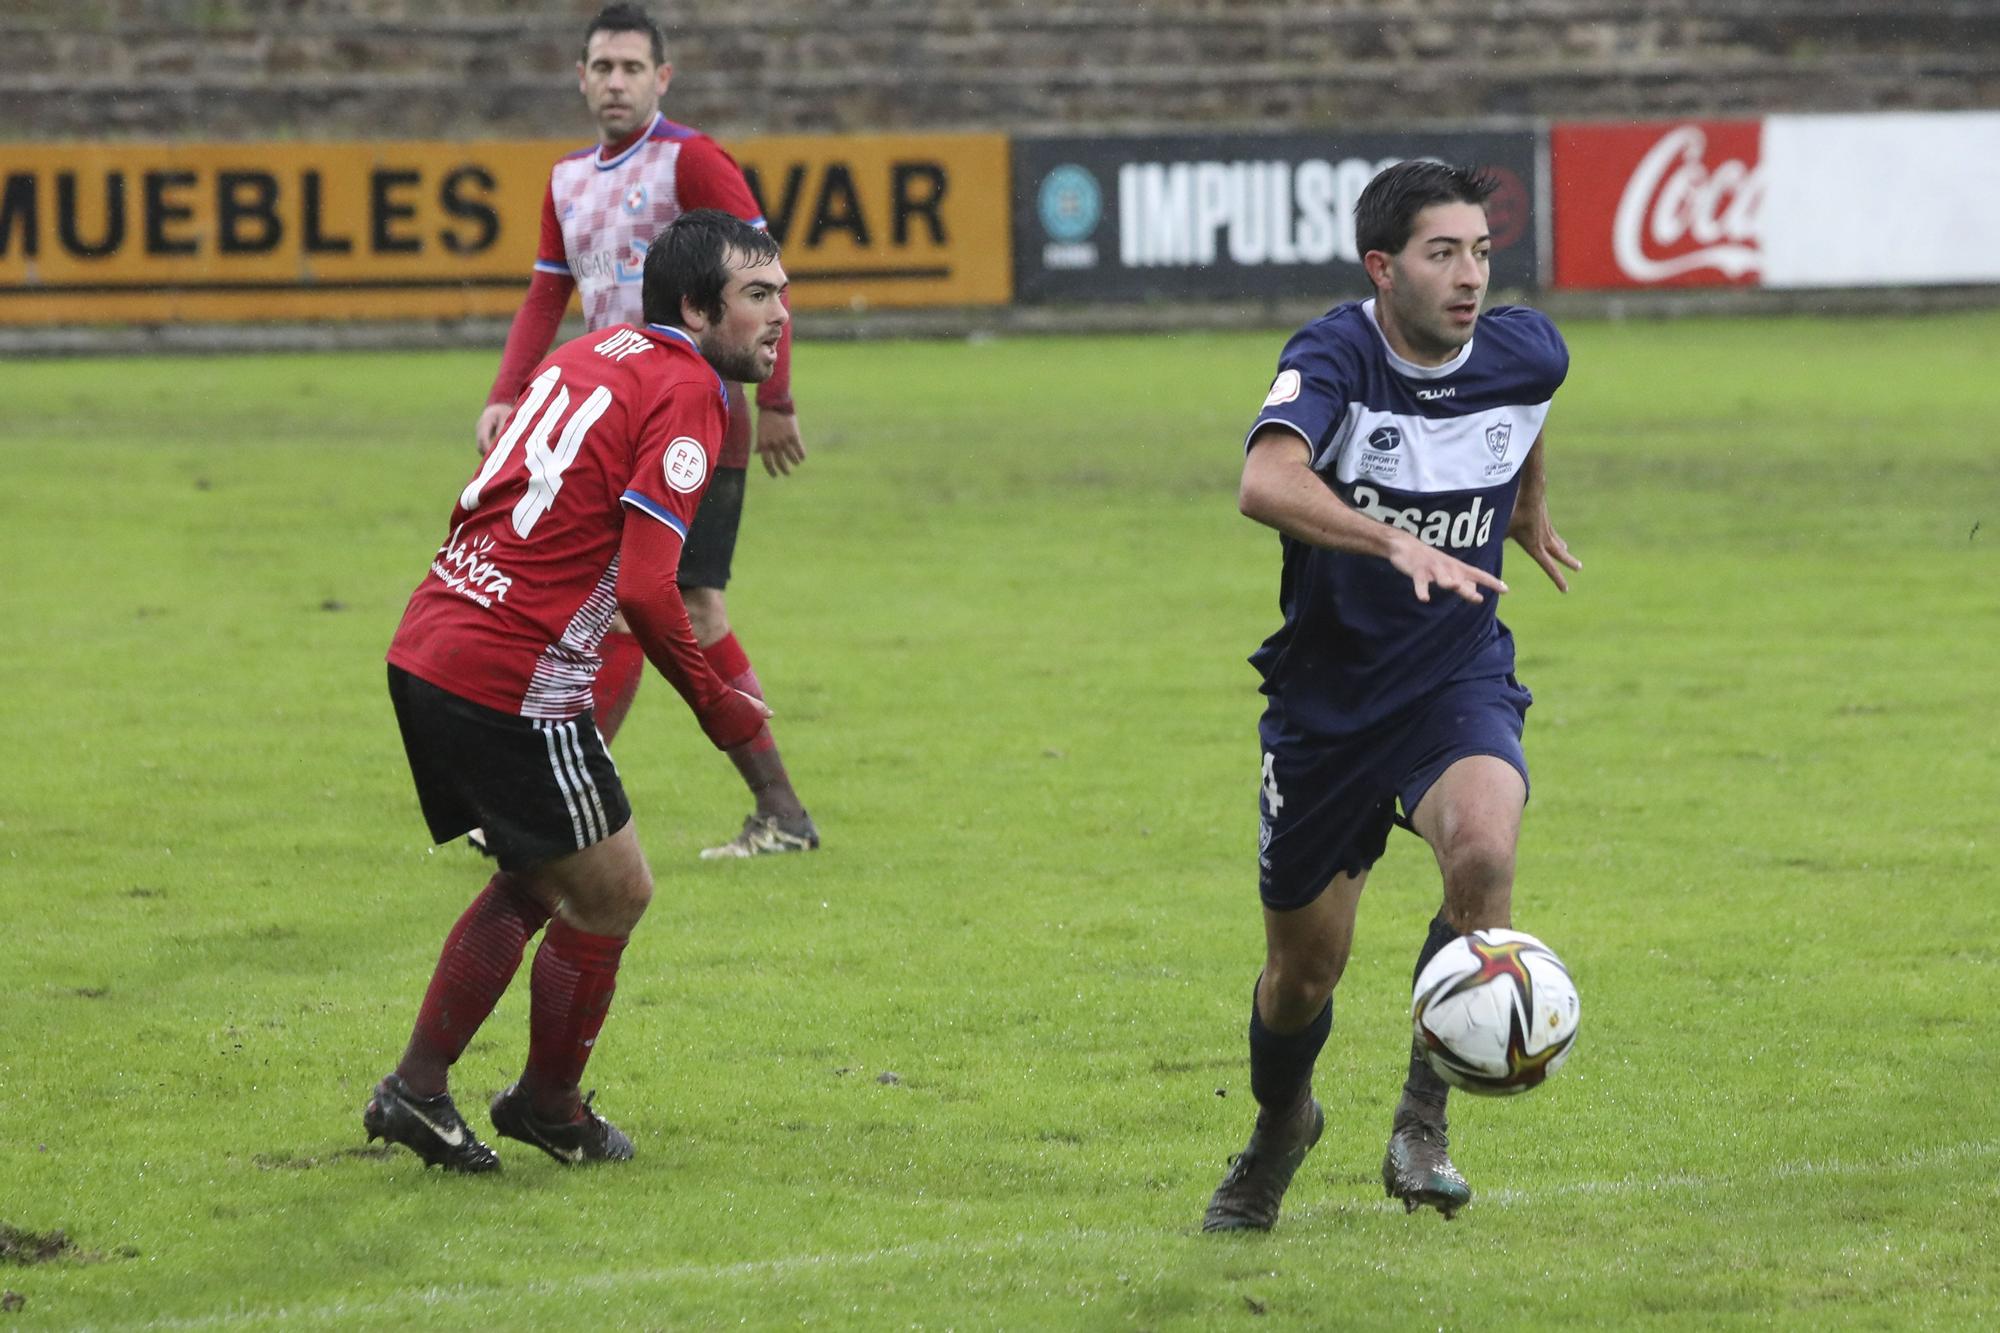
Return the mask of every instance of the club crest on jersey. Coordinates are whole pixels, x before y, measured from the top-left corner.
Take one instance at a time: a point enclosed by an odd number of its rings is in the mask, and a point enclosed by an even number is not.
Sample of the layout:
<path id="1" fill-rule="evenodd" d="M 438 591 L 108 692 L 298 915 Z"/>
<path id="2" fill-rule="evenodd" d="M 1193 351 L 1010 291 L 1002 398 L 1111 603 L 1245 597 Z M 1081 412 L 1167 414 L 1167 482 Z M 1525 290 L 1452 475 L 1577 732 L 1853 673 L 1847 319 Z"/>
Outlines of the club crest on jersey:
<path id="1" fill-rule="evenodd" d="M 1285 369 L 1275 378 L 1264 402 L 1265 407 L 1273 407 L 1296 400 L 1300 395 L 1302 384 L 1300 372 L 1295 369 Z"/>
<path id="2" fill-rule="evenodd" d="M 672 440 L 663 457 L 663 471 L 666 482 L 671 489 L 684 494 L 693 492 L 701 487 L 706 478 L 708 463 L 706 452 L 699 442 L 690 437 L 683 436 Z"/>
<path id="3" fill-rule="evenodd" d="M 649 199 L 649 193 L 647 187 L 642 181 L 631 186 L 623 196 L 622 205 L 628 215 L 637 216 L 643 212 Z"/>
<path id="4" fill-rule="evenodd" d="M 1485 432 L 1485 439 L 1489 450 L 1497 460 L 1503 460 L 1507 453 L 1511 436 L 1511 422 L 1502 422 L 1488 428 Z"/>

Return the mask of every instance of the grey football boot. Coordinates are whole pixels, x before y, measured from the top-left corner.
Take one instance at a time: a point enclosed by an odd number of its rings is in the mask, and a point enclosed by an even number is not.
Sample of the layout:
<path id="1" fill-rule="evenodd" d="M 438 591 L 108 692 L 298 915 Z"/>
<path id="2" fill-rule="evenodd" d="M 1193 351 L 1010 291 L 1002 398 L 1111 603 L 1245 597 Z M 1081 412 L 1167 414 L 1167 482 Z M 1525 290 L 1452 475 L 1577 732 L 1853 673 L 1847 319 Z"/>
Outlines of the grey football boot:
<path id="1" fill-rule="evenodd" d="M 1403 1200 L 1407 1213 L 1425 1206 L 1436 1208 L 1447 1221 L 1471 1200 L 1473 1191 L 1449 1157 L 1445 1105 L 1448 1088 L 1427 1066 L 1417 1068 L 1422 1056 L 1413 1054 L 1412 1071 L 1396 1110 L 1381 1172 L 1386 1195 Z"/>
<path id="2" fill-rule="evenodd" d="M 820 839 L 816 828 L 808 814 L 797 820 L 783 820 L 773 815 L 754 813 L 747 817 L 741 830 L 736 836 L 721 844 L 701 850 L 699 856 L 702 860 L 743 859 L 766 855 L 818 850 Z"/>
<path id="3" fill-rule="evenodd" d="M 1231 1158 L 1228 1170 L 1212 1197 L 1201 1226 L 1204 1232 L 1271 1229 L 1276 1222 L 1283 1197 L 1296 1172 L 1324 1130 L 1324 1115 L 1320 1105 L 1308 1092 L 1293 1111 L 1276 1119 L 1261 1111 L 1245 1149 Z"/>

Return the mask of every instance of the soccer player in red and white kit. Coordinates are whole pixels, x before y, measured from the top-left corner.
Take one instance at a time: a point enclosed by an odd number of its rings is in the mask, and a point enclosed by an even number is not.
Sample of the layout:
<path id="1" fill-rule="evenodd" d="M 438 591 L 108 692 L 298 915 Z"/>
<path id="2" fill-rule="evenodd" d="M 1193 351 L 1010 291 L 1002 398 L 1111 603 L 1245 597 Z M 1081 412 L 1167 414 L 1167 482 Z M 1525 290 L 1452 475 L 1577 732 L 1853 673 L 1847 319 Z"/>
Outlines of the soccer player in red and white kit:
<path id="1" fill-rule="evenodd" d="M 468 1173 L 496 1169 L 499 1157 L 471 1132 L 447 1093 L 447 1074 L 509 984 L 533 935 L 547 926 L 532 967 L 529 1048 L 523 1075 L 490 1103 L 494 1129 L 570 1163 L 631 1158 L 632 1142 L 579 1097 L 581 1075 L 606 1017 L 622 952 L 654 891 L 622 786 L 590 712 L 600 645 L 615 613 L 622 613 L 645 656 L 676 686 L 717 748 L 739 747 L 764 728 L 770 709 L 720 676 L 697 644 L 676 578 L 685 540 L 720 460 L 727 421 L 725 381 L 762 382 L 771 375 L 788 316 L 777 246 L 767 233 L 718 210 L 687 212 L 654 240 L 643 265 L 643 324 L 619 324 L 565 344 L 537 368 L 503 433 L 458 497 L 447 537 L 412 596 L 388 652 L 389 688 L 430 835 L 443 843 L 481 825 L 500 868 L 450 931 L 400 1063 L 376 1088 L 362 1115 L 368 1136 L 405 1144 L 429 1163 Z"/>
<path id="2" fill-rule="evenodd" d="M 588 26 L 578 73 L 581 92 L 597 124 L 600 142 L 556 162 L 545 197 L 534 277 L 515 320 L 475 438 L 483 455 L 499 436 L 532 366 L 548 351 L 573 291 L 580 289 L 588 329 L 640 321 L 640 277 L 646 248 L 661 228 L 689 209 L 716 208 L 763 227 L 762 213 L 738 165 L 712 138 L 663 118 L 657 108 L 672 76 L 660 28 L 637 6 L 605 7 Z M 729 423 L 722 456 L 682 557 L 681 582 L 695 638 L 719 675 L 739 689 L 762 698 L 762 687 L 728 620 L 724 597 L 742 509 L 751 441 L 750 414 L 741 385 L 731 381 Z M 754 796 L 755 807 L 736 836 L 701 853 L 705 860 L 815 849 L 820 842 L 816 827 L 800 802 L 767 727 L 729 754 Z M 786 475 L 805 455 L 789 390 L 790 334 L 779 344 L 776 371 L 759 385 L 755 447 L 769 475 Z M 597 726 L 608 742 L 614 738 L 635 696 L 645 665 L 638 645 L 621 623 L 604 640 L 594 695 Z"/>

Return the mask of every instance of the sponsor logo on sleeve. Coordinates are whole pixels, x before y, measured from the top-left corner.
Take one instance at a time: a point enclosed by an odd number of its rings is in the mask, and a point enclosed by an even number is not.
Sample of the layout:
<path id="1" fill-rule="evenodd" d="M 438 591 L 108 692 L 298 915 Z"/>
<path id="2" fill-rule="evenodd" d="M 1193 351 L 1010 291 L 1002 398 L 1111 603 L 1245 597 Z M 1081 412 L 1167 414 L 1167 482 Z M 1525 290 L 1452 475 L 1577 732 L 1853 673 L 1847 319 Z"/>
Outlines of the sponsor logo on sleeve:
<path id="1" fill-rule="evenodd" d="M 1268 408 L 1277 406 L 1294 401 L 1300 396 L 1302 385 L 1302 377 L 1297 369 L 1285 369 L 1277 375 L 1262 405 Z"/>
<path id="2" fill-rule="evenodd" d="M 672 490 L 684 494 L 693 492 L 700 488 L 706 479 L 708 464 L 706 452 L 699 442 L 690 437 L 683 436 L 672 440 L 663 457 L 663 470 L 665 481 Z"/>

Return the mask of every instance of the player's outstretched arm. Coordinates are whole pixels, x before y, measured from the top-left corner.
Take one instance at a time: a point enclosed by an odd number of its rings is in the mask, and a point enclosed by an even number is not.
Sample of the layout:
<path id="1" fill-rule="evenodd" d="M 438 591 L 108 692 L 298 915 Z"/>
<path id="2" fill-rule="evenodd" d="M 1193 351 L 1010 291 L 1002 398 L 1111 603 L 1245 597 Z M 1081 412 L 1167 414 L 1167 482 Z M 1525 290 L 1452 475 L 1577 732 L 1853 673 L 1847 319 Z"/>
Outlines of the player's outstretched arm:
<path id="1" fill-rule="evenodd" d="M 698 648 L 676 578 L 682 541 L 672 527 L 632 509 L 626 514 L 616 587 L 617 604 L 648 659 L 679 692 L 716 748 L 728 750 L 755 738 L 773 711 L 759 699 L 733 688 L 721 679 Z"/>
<path id="2" fill-rule="evenodd" d="M 1536 561 L 1559 590 L 1566 593 L 1569 586 L 1562 569 L 1581 570 L 1582 564 L 1552 526 L 1546 510 L 1546 467 L 1545 438 L 1539 435 L 1521 469 L 1521 483 L 1508 535 Z"/>
<path id="3" fill-rule="evenodd" d="M 781 332 L 772 375 L 757 388 L 758 420 L 756 431 L 755 448 L 769 476 L 788 475 L 793 467 L 803 462 L 805 453 L 790 392 L 792 326 L 789 319 Z M 788 294 L 781 291 L 778 299 L 790 310 Z"/>
<path id="4" fill-rule="evenodd" d="M 558 331 L 575 284 L 570 275 L 537 271 L 531 278 L 527 294 L 513 320 L 489 400 L 476 422 L 475 441 L 481 458 L 489 454 L 511 415 L 512 406 L 537 363 L 545 356 Z"/>
<path id="5" fill-rule="evenodd" d="M 1324 548 L 1380 557 L 1411 579 L 1415 598 L 1429 603 L 1433 587 L 1475 603 L 1485 600 L 1482 588 L 1504 593 L 1508 586 L 1497 577 L 1425 544 L 1411 534 L 1361 514 L 1346 503 L 1311 470 L 1306 442 L 1289 430 L 1273 427 L 1258 432 L 1249 446 L 1238 496 L 1242 514 L 1297 539 Z"/>

